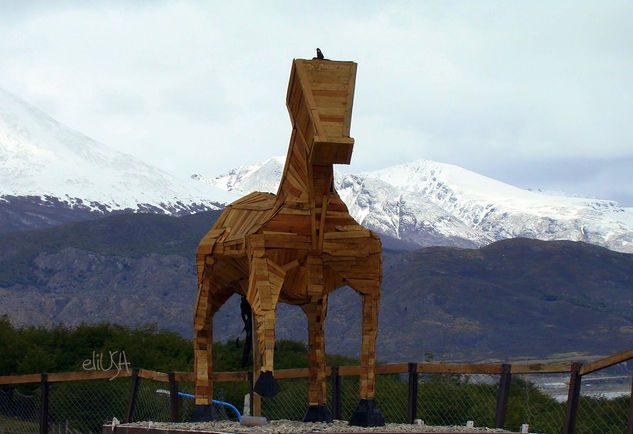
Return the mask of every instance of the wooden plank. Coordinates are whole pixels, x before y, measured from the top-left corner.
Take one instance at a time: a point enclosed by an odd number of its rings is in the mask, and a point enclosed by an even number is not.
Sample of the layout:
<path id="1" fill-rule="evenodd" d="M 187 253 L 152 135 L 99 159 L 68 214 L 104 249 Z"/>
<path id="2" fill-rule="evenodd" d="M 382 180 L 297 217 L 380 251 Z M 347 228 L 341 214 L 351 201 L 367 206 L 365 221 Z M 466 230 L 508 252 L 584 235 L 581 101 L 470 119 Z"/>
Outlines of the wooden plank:
<path id="1" fill-rule="evenodd" d="M 512 364 L 511 373 L 514 374 L 545 373 L 560 373 L 571 372 L 572 364 L 573 363 L 567 362 L 563 363 L 539 363 L 517 364 Z"/>
<path id="2" fill-rule="evenodd" d="M 52 373 L 48 374 L 48 382 L 80 381 L 87 380 L 109 379 L 114 377 L 121 378 L 131 376 L 131 371 L 122 370 L 117 374 L 117 370 L 109 370 L 105 371 L 81 371 L 58 373 Z M 9 384 L 22 384 L 39 382 L 41 379 L 41 374 L 28 374 L 24 375 L 0 376 L 0 385 Z"/>
<path id="3" fill-rule="evenodd" d="M 262 228 L 264 231 L 277 232 L 292 232 L 303 235 L 309 235 L 311 229 L 310 220 L 303 215 L 283 214 L 278 214 L 275 218 L 265 223 Z"/>
<path id="4" fill-rule="evenodd" d="M 168 374 L 156 371 L 143 369 L 139 369 L 139 377 L 142 378 L 151 380 L 156 381 L 165 382 L 169 382 Z"/>
<path id="5" fill-rule="evenodd" d="M 361 366 L 340 366 L 339 369 L 339 375 L 344 376 L 358 376 L 362 374 Z"/>
<path id="6" fill-rule="evenodd" d="M 307 209 L 301 208 L 295 208 L 287 206 L 284 207 L 284 208 L 280 210 L 279 215 L 287 214 L 296 215 L 309 216 L 310 214 L 310 210 L 306 208 Z"/>
<path id="7" fill-rule="evenodd" d="M 375 368 L 375 374 L 395 374 L 404 373 L 408 372 L 408 363 L 398 363 L 394 364 L 377 365 Z"/>
<path id="8" fill-rule="evenodd" d="M 233 382 L 248 381 L 248 371 L 240 371 L 238 372 L 213 372 L 213 382 Z"/>
<path id="9" fill-rule="evenodd" d="M 84 380 L 88 380 L 105 379 L 130 377 L 132 374 L 131 370 L 122 369 L 117 375 L 117 370 L 97 371 L 84 371 L 61 373 L 52 373 L 48 374 L 48 381 L 51 382 L 79 381 Z"/>
<path id="10" fill-rule="evenodd" d="M 39 383 L 41 380 L 41 374 L 27 374 L 23 375 L 0 376 L 0 385 L 16 384 L 31 383 Z"/>
<path id="11" fill-rule="evenodd" d="M 348 90 L 328 90 L 316 89 L 311 92 L 315 96 L 315 100 L 318 100 L 317 96 L 318 97 L 342 97 L 346 98 L 348 94 Z"/>
<path id="12" fill-rule="evenodd" d="M 343 239 L 362 238 L 370 238 L 370 231 L 361 227 L 362 230 L 354 230 L 342 232 L 343 231 L 330 232 L 326 232 L 324 236 L 326 240 L 331 240 L 335 239 L 339 240 Z"/>
<path id="13" fill-rule="evenodd" d="M 357 64 L 353 62 L 350 66 L 350 80 L 347 98 L 346 104 L 346 108 L 345 121 L 343 125 L 342 131 L 342 135 L 349 136 L 350 132 L 353 105 L 355 90 L 355 85 L 357 69 Z"/>
<path id="14" fill-rule="evenodd" d="M 192 372 L 175 372 L 175 380 L 178 382 L 194 382 L 195 380 L 195 374 Z"/>
<path id="15" fill-rule="evenodd" d="M 329 164 L 350 164 L 354 143 L 354 139 L 344 140 L 339 140 L 339 138 L 334 141 L 318 135 L 314 142 L 312 151 L 310 157 L 311 164 L 318 164 L 322 165 Z"/>
<path id="16" fill-rule="evenodd" d="M 628 360 L 633 358 L 633 349 L 629 349 L 615 354 L 611 356 L 603 358 L 593 362 L 591 362 L 581 367 L 579 374 L 582 376 L 614 365 Z"/>
<path id="17" fill-rule="evenodd" d="M 321 251 L 323 247 L 325 228 L 325 224 L 327 209 L 328 200 L 328 196 L 324 195 L 322 198 L 321 211 L 319 223 L 319 233 L 317 247 L 318 250 Z"/>
<path id="18" fill-rule="evenodd" d="M 270 202 L 258 203 L 249 203 L 241 204 L 238 206 L 234 206 L 234 209 L 254 211 L 266 211 L 270 209 L 274 206 L 274 201 Z"/>
<path id="19" fill-rule="evenodd" d="M 259 192 L 255 191 L 235 201 L 230 204 L 231 207 L 242 204 L 247 203 L 253 203 L 261 201 L 274 200 L 275 195 L 271 193 Z"/>
<path id="20" fill-rule="evenodd" d="M 464 364 L 442 363 L 417 363 L 417 372 L 420 373 L 453 374 L 500 374 L 502 370 L 502 366 L 499 364 Z"/>
<path id="21" fill-rule="evenodd" d="M 287 369 L 275 370 L 274 375 L 275 379 L 283 379 L 302 378 L 306 378 L 309 376 L 309 372 L 308 368 L 297 368 L 295 369 Z"/>

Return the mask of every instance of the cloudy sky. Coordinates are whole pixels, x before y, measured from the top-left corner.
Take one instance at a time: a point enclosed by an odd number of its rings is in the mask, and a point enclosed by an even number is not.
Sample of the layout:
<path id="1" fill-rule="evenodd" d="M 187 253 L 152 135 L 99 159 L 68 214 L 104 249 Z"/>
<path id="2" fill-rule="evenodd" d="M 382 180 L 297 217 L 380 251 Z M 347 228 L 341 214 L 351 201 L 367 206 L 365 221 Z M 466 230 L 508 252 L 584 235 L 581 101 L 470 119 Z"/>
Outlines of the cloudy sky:
<path id="1" fill-rule="evenodd" d="M 357 61 L 358 69 L 352 131 L 356 143 L 351 166 L 338 168 L 354 172 L 376 169 L 421 158 L 455 164 L 524 188 L 542 189 L 616 200 L 633 207 L 633 2 L 445 1 L 194 2 L 164 1 L 53 2 L 45 1 L 17 2 L 0 0 L 0 87 L 28 101 L 61 122 L 101 142 L 183 176 L 195 173 L 214 175 L 286 152 L 291 128 L 284 101 L 292 58 L 311 58 L 319 46 L 329 59 Z"/>

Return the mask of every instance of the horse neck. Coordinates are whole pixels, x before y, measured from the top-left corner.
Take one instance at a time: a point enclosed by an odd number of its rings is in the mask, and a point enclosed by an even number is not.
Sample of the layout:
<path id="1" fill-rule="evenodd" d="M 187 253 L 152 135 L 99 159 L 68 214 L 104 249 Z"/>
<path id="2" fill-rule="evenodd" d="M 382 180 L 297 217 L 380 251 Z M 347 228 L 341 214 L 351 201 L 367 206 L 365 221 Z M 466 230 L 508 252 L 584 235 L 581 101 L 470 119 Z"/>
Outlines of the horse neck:
<path id="1" fill-rule="evenodd" d="M 313 206 L 320 206 L 323 197 L 335 191 L 333 180 L 333 164 L 313 164 L 309 162 L 308 148 L 298 132 L 294 128 L 293 131 L 282 178 L 278 191 L 278 200 L 293 207 L 306 208 Z"/>

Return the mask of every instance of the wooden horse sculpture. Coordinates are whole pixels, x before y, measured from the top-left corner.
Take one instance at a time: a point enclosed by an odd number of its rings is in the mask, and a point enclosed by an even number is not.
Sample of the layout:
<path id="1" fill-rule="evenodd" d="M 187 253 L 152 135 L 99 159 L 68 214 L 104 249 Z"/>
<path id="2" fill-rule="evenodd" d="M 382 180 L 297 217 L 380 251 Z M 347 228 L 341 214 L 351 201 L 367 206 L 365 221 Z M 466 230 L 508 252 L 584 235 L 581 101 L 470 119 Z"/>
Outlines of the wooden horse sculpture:
<path id="1" fill-rule="evenodd" d="M 264 397 L 274 396 L 280 389 L 273 376 L 276 307 L 278 302 L 299 305 L 307 316 L 309 339 L 309 405 L 304 421 L 332 421 L 326 406 L 324 327 L 329 293 L 347 284 L 362 297 L 362 324 L 360 402 L 349 424 L 367 426 L 384 425 L 384 420 L 374 402 L 374 380 L 375 350 L 381 277 L 381 241 L 377 235 L 359 225 L 351 216 L 335 190 L 333 180 L 333 164 L 349 164 L 354 141 L 349 136 L 356 70 L 355 62 L 295 59 L 292 65 L 286 101 L 293 127 L 283 175 L 277 194 L 254 192 L 228 205 L 212 228 L 201 240 L 197 253 L 198 293 L 194 316 L 195 406 L 210 406 L 213 394 L 212 346 L 213 316 L 233 293 L 244 295 L 252 309 L 256 331 L 261 368 L 254 390 Z"/>

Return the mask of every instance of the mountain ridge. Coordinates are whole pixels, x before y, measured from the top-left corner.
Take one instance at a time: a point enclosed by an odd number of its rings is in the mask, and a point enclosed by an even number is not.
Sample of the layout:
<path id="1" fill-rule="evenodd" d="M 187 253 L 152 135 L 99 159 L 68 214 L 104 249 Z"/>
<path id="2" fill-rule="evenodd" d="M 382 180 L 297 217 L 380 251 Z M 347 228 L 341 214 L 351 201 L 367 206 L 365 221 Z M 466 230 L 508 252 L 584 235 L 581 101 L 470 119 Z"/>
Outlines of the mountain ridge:
<path id="1" fill-rule="evenodd" d="M 95 219 L 108 214 L 144 212 L 172 215 L 184 215 L 206 210 L 221 209 L 224 205 L 253 190 L 276 192 L 285 159 L 278 156 L 253 165 L 236 168 L 226 174 L 210 178 L 198 174 L 182 179 L 108 147 L 62 125 L 44 113 L 5 91 L 0 90 L 0 233 L 54 226 L 62 223 Z M 566 239 L 593 243 L 618 251 L 633 252 L 633 208 L 622 207 L 613 201 L 553 196 L 520 189 L 449 164 L 420 160 L 406 164 L 357 174 L 345 174 L 335 171 L 336 188 L 356 221 L 394 241 L 396 248 L 403 245 L 418 246 L 446 245 L 460 247 L 479 247 L 505 238 L 524 237 L 547 240 Z"/>
<path id="2" fill-rule="evenodd" d="M 562 239 L 587 242 L 607 247 L 616 251 L 633 252 L 633 208 L 622 207 L 614 201 L 550 195 L 521 189 L 453 165 L 425 160 L 417 160 L 413 162 L 374 171 L 355 174 L 345 174 L 335 170 L 335 186 L 341 198 L 347 205 L 351 215 L 360 223 L 377 232 L 422 246 L 443 245 L 462 247 L 478 247 L 506 238 L 524 237 L 547 240 Z M 228 173 L 213 178 L 196 175 L 197 180 L 240 194 L 246 194 L 256 190 L 274 192 L 283 171 L 283 157 L 274 157 L 259 163 L 234 169 Z"/>
<path id="3" fill-rule="evenodd" d="M 52 202 L 63 213 L 74 209 L 86 217 L 114 212 L 152 212 L 179 215 L 207 209 L 219 209 L 227 202 L 236 198 L 233 194 L 187 179 L 180 179 L 172 174 L 149 165 L 132 156 L 118 152 L 58 122 L 43 112 L 0 88 L 0 203 L 6 204 L 0 209 L 2 220 L 10 218 L 7 203 L 19 203 L 18 206 L 26 207 L 25 198 L 30 202 L 29 212 L 33 212 L 38 205 L 47 206 L 47 202 Z M 7 230 L 17 228 L 28 229 L 37 226 L 37 217 L 31 225 L 25 212 L 22 225 L 14 215 Z"/>

